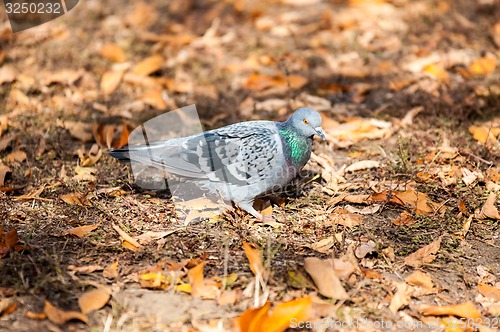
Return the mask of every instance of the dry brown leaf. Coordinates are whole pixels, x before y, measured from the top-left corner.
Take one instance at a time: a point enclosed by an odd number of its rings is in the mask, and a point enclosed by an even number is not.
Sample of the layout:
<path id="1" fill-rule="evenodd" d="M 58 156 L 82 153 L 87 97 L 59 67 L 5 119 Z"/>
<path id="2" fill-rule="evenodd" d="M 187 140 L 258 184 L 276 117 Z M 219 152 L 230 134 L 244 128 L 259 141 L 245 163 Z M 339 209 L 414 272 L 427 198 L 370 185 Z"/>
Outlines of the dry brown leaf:
<path id="1" fill-rule="evenodd" d="M 385 191 L 371 195 L 371 199 L 374 201 L 383 201 L 393 203 L 399 205 L 408 207 L 414 209 L 417 214 L 421 214 L 428 215 L 435 212 L 439 208 L 439 204 L 433 202 L 426 194 L 418 192 L 412 189 L 409 189 L 403 192 L 391 191 Z"/>
<path id="2" fill-rule="evenodd" d="M 359 161 L 352 164 L 345 169 L 345 172 L 356 172 L 362 170 L 375 168 L 379 168 L 380 167 L 380 163 L 379 161 L 367 160 L 362 160 L 364 161 Z"/>
<path id="3" fill-rule="evenodd" d="M 433 283 L 431 278 L 427 273 L 420 271 L 417 270 L 410 275 L 405 278 L 405 281 L 409 284 L 415 286 L 421 287 L 427 290 L 431 290 L 433 287 Z"/>
<path id="4" fill-rule="evenodd" d="M 0 187 L 3 187 L 5 183 L 6 174 L 11 172 L 11 169 L 9 167 L 2 164 L 0 164 Z"/>
<path id="5" fill-rule="evenodd" d="M 473 303 L 469 301 L 464 303 L 454 305 L 438 306 L 431 306 L 425 305 L 421 306 L 419 310 L 422 315 L 429 316 L 429 315 L 436 316 L 454 316 L 471 319 L 477 320 L 483 319 L 480 313 L 473 304 Z"/>
<path id="6" fill-rule="evenodd" d="M 393 131 L 393 125 L 389 122 L 374 119 L 364 118 L 353 118 L 345 120 L 347 122 L 336 126 L 323 128 L 327 134 L 327 140 L 329 136 L 335 138 L 342 142 L 348 142 L 353 143 L 365 140 L 377 139 L 389 136 Z"/>
<path id="7" fill-rule="evenodd" d="M 271 217 L 273 213 L 273 209 L 270 200 L 256 199 L 254 203 L 254 207 L 257 211 L 261 213 L 261 214 L 264 218 L 268 217 L 267 218 Z"/>
<path id="8" fill-rule="evenodd" d="M 128 242 L 128 245 L 135 247 L 133 250 L 135 251 L 140 248 L 142 247 L 139 243 L 124 231 L 117 225 L 112 225 L 113 229 L 119 234 L 123 241 L 124 242 Z M 125 246 L 125 247 L 128 246 L 123 243 L 121 244 Z M 127 248 L 131 249 L 130 247 Z"/>
<path id="9" fill-rule="evenodd" d="M 119 86 L 124 74 L 124 71 L 120 70 L 112 70 L 104 73 L 101 78 L 100 84 L 100 88 L 104 95 L 107 96 L 111 95 L 118 87 Z"/>
<path id="10" fill-rule="evenodd" d="M 405 264 L 416 268 L 424 264 L 432 262 L 436 258 L 435 254 L 439 251 L 442 238 L 441 235 L 439 238 L 427 245 L 421 248 L 409 255 L 405 257 L 404 262 Z"/>
<path id="11" fill-rule="evenodd" d="M 496 193 L 494 192 L 490 192 L 490 193 L 480 212 L 475 214 L 475 218 L 482 220 L 489 218 L 497 220 L 500 220 L 500 214 L 498 210 L 495 205 L 495 203 L 497 200 Z"/>
<path id="12" fill-rule="evenodd" d="M 477 287 L 480 294 L 492 300 L 496 301 L 500 301 L 500 290 L 496 287 L 485 284 L 480 282 Z"/>
<path id="13" fill-rule="evenodd" d="M 78 298 L 78 304 L 83 314 L 86 314 L 96 310 L 98 310 L 105 306 L 108 302 L 110 298 L 111 294 L 107 289 L 101 287 L 90 291 L 83 294 Z"/>
<path id="14" fill-rule="evenodd" d="M 68 69 L 65 69 L 54 72 L 51 72 L 43 75 L 44 79 L 41 85 L 48 86 L 54 83 L 62 84 L 70 86 L 74 84 L 78 80 L 82 77 L 85 72 L 83 69 L 77 70 Z"/>
<path id="15" fill-rule="evenodd" d="M 108 279 L 114 279 L 118 277 L 119 276 L 118 265 L 118 260 L 113 263 L 107 266 L 103 271 L 103 276 Z"/>
<path id="16" fill-rule="evenodd" d="M 469 64 L 468 70 L 470 74 L 478 76 L 484 76 L 490 74 L 494 71 L 495 71 L 496 65 L 496 60 L 495 58 L 486 56 L 487 57 L 482 57 L 475 60 Z"/>
<path id="17" fill-rule="evenodd" d="M 20 150 L 16 150 L 8 154 L 6 158 L 7 163 L 20 163 L 26 160 L 27 158 L 27 156 L 25 152 Z"/>
<path id="18" fill-rule="evenodd" d="M 10 83 L 14 81 L 16 79 L 17 73 L 13 66 L 9 65 L 3 65 L 0 69 L 0 85 L 1 85 L 5 83 Z"/>
<path id="19" fill-rule="evenodd" d="M 309 244 L 309 248 L 321 253 L 330 253 L 332 248 L 337 242 L 334 236 L 331 236 L 314 243 L 310 245 Z"/>
<path id="20" fill-rule="evenodd" d="M 132 73 L 136 75 L 143 76 L 148 76 L 153 73 L 159 70 L 163 65 L 165 61 L 165 60 L 162 56 L 158 55 L 153 55 L 151 56 L 146 58 L 137 64 L 133 69 Z"/>
<path id="21" fill-rule="evenodd" d="M 404 211 L 395 219 L 391 221 L 396 225 L 403 225 L 408 226 L 416 222 L 416 221 L 411 214 L 406 211 Z"/>
<path id="22" fill-rule="evenodd" d="M 309 80 L 305 77 L 297 75 L 289 75 L 287 76 L 280 74 L 272 76 L 268 75 L 261 75 L 256 73 L 252 73 L 245 81 L 243 85 L 245 89 L 256 91 L 260 91 L 275 87 L 289 87 L 293 89 L 299 89 L 303 87 Z"/>
<path id="23" fill-rule="evenodd" d="M 86 225 L 73 228 L 70 229 L 64 232 L 62 235 L 72 235 L 76 236 L 80 238 L 84 237 L 85 235 L 91 232 L 99 227 L 99 224 L 95 224 L 91 225 Z"/>
<path id="24" fill-rule="evenodd" d="M 72 179 L 76 180 L 77 181 L 88 181 L 95 182 L 96 180 L 95 174 L 97 173 L 97 169 L 93 167 L 86 167 L 76 166 L 74 170 L 76 174 Z"/>
<path id="25" fill-rule="evenodd" d="M 42 185 L 41 187 L 34 189 L 27 194 L 26 194 L 16 197 L 15 198 L 16 201 L 25 200 L 27 200 L 39 198 L 40 194 L 45 190 L 45 185 Z"/>
<path id="26" fill-rule="evenodd" d="M 363 223 L 363 219 L 362 215 L 351 213 L 346 210 L 347 209 L 339 208 L 335 208 L 337 209 L 333 210 L 330 216 L 330 222 L 333 224 L 340 224 L 350 228 L 357 226 Z"/>
<path id="27" fill-rule="evenodd" d="M 92 206 L 91 202 L 90 202 L 85 194 L 80 192 L 76 192 L 67 194 L 65 194 L 58 197 L 65 202 L 70 205 L 79 205 Z"/>
<path id="28" fill-rule="evenodd" d="M 390 303 L 389 308 L 391 312 L 395 313 L 401 308 L 406 305 L 410 304 L 410 299 L 413 292 L 413 289 L 404 282 L 398 282 L 400 283 L 396 283 L 397 289 L 396 293 L 393 296 Z"/>
<path id="29" fill-rule="evenodd" d="M 97 144 L 93 144 L 90 150 L 89 150 L 88 154 L 84 153 L 79 154 L 80 160 L 80 166 L 83 167 L 87 167 L 92 166 L 98 162 L 102 155 L 102 150 Z"/>
<path id="30" fill-rule="evenodd" d="M 348 295 L 341 283 L 339 278 L 335 272 L 333 263 L 330 259 L 324 260 L 313 257 L 307 257 L 304 261 L 304 265 L 306 272 L 310 275 L 318 289 L 320 294 L 326 297 L 334 299 L 347 299 Z"/>
<path id="31" fill-rule="evenodd" d="M 93 138 L 91 128 L 92 128 L 91 124 L 75 121 L 64 121 L 62 125 L 64 128 L 68 130 L 71 136 L 85 143 L 88 142 L 92 141 Z"/>
<path id="32" fill-rule="evenodd" d="M 176 230 L 172 230 L 170 231 L 164 231 L 160 232 L 148 231 L 144 233 L 139 236 L 134 237 L 141 245 L 145 245 L 170 235 L 177 231 Z"/>
<path id="33" fill-rule="evenodd" d="M 219 306 L 234 305 L 238 300 L 238 294 L 236 290 L 223 290 L 220 295 L 217 301 L 217 302 Z"/>
<path id="34" fill-rule="evenodd" d="M 243 242 L 243 247 L 248 260 L 249 260 L 251 270 L 255 276 L 260 275 L 261 275 L 263 278 L 265 274 L 265 270 L 262 261 L 262 252 L 252 247 L 249 243 Z"/>
<path id="35" fill-rule="evenodd" d="M 104 268 L 102 266 L 98 265 L 92 265 L 80 266 L 70 265 L 66 268 L 68 268 L 68 270 L 73 271 L 76 273 L 89 274 L 96 271 L 102 271 Z"/>
<path id="36" fill-rule="evenodd" d="M 218 287 L 214 283 L 209 280 L 204 279 L 203 273 L 204 261 L 193 268 L 189 269 L 188 274 L 189 282 L 191 286 L 191 293 L 194 297 L 198 297 L 208 299 L 214 299 L 218 297 L 219 291 Z"/>
<path id="37" fill-rule="evenodd" d="M 146 104 L 154 108 L 159 110 L 163 110 L 167 108 L 168 104 L 167 105 L 168 96 L 165 91 L 158 89 L 154 89 L 147 91 L 142 94 L 137 98 L 142 101 Z"/>
<path id="38" fill-rule="evenodd" d="M 46 299 L 44 308 L 44 312 L 49 320 L 55 324 L 62 325 L 74 319 L 79 320 L 85 323 L 88 323 L 88 319 L 86 315 L 80 312 L 72 311 L 64 311 L 54 306 L 48 301 Z"/>
<path id="39" fill-rule="evenodd" d="M 103 45 L 99 52 L 99 55 L 104 58 L 113 62 L 119 62 L 117 63 L 125 62 L 126 60 L 126 56 L 124 50 L 118 45 L 114 43 L 108 43 L 104 45 Z"/>

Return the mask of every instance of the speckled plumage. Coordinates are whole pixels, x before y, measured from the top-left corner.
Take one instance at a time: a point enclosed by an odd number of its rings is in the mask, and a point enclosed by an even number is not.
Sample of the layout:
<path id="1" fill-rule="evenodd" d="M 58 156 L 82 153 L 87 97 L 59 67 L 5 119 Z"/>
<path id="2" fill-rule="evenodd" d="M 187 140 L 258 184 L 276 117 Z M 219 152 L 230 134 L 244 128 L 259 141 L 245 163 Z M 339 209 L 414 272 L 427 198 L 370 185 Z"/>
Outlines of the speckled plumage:
<path id="1" fill-rule="evenodd" d="M 199 187 L 220 195 L 226 200 L 232 200 L 240 207 L 258 218 L 263 218 L 253 207 L 253 202 L 256 197 L 268 192 L 275 187 L 284 185 L 294 178 L 310 158 L 313 136 L 318 135 L 325 138 L 321 128 L 321 116 L 315 111 L 308 108 L 299 108 L 286 122 L 252 121 L 239 123 L 187 137 L 157 142 L 147 145 L 127 147 L 111 151 L 110 155 L 121 160 L 129 160 L 164 169 L 173 174 L 194 181 Z"/>

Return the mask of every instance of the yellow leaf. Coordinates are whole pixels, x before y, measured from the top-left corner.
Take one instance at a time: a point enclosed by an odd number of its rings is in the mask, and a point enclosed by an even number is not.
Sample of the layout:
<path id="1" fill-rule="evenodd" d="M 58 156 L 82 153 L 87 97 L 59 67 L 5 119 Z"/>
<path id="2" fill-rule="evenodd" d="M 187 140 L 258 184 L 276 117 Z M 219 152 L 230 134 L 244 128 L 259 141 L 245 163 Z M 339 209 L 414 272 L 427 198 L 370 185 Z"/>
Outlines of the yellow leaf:
<path id="1" fill-rule="evenodd" d="M 480 76 L 484 76 L 489 74 L 493 72 L 495 70 L 496 66 L 496 59 L 492 57 L 482 57 L 475 60 L 469 65 L 468 70 L 472 75 Z"/>
<path id="2" fill-rule="evenodd" d="M 430 64 L 426 66 L 425 66 L 423 70 L 428 74 L 434 77 L 435 78 L 445 82 L 449 82 L 449 75 L 447 71 L 441 66 L 436 64 Z"/>

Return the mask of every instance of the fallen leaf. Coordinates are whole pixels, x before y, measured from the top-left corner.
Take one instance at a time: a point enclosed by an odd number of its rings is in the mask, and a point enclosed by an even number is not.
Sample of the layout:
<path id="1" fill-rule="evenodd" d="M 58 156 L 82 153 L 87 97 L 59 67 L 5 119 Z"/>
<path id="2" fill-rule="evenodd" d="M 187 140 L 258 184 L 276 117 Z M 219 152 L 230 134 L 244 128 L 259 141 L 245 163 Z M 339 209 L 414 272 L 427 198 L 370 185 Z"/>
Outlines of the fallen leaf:
<path id="1" fill-rule="evenodd" d="M 172 234 L 177 231 L 176 230 L 173 230 L 169 231 L 164 231 L 160 232 L 148 231 L 144 233 L 139 236 L 134 237 L 140 244 L 145 245 L 150 243 L 156 240 L 163 238 Z"/>
<path id="2" fill-rule="evenodd" d="M 108 279 L 115 279 L 119 276 L 118 265 L 118 260 L 115 261 L 115 262 L 107 266 L 103 271 L 103 276 Z"/>
<path id="3" fill-rule="evenodd" d="M 143 76 L 147 76 L 159 70 L 163 65 L 165 61 L 165 60 L 162 56 L 158 55 L 153 55 L 151 56 L 146 58 L 140 62 L 133 68 L 132 73 L 136 75 Z"/>
<path id="4" fill-rule="evenodd" d="M 11 172 L 11 169 L 7 166 L 0 164 L 0 187 L 3 187 L 5 182 L 6 175 Z"/>
<path id="5" fill-rule="evenodd" d="M 297 75 L 290 75 L 286 76 L 282 74 L 274 75 L 275 76 L 267 75 L 262 75 L 254 73 L 248 77 L 243 84 L 243 87 L 248 90 L 259 91 L 265 90 L 269 88 L 276 87 L 289 87 L 293 89 L 299 89 L 303 87 L 309 80 L 305 77 Z"/>
<path id="6" fill-rule="evenodd" d="M 416 191 L 412 189 L 409 189 L 403 192 L 395 191 L 384 191 L 372 195 L 371 198 L 374 201 L 383 201 L 393 203 L 398 205 L 407 207 L 415 210 L 415 213 L 420 214 L 428 215 L 435 212 L 441 206 L 438 204 L 433 202 L 426 194 Z"/>
<path id="7" fill-rule="evenodd" d="M 403 211 L 398 217 L 391 221 L 396 225 L 403 225 L 408 226 L 416 222 L 411 213 L 406 212 L 408 211 Z"/>
<path id="8" fill-rule="evenodd" d="M 261 251 L 258 250 L 253 248 L 249 243 L 243 242 L 243 247 L 248 260 L 250 264 L 250 268 L 254 275 L 256 276 L 261 275 L 264 279 L 265 271 L 262 261 L 262 255 Z"/>
<path id="9" fill-rule="evenodd" d="M 142 101 L 146 104 L 154 108 L 159 110 L 163 110 L 167 108 L 168 104 L 167 102 L 168 100 L 168 95 L 165 90 L 157 89 L 153 89 L 145 92 L 138 97 L 138 99 Z"/>
<path id="10" fill-rule="evenodd" d="M 339 208 L 335 208 L 330 215 L 330 222 L 333 224 L 339 224 L 345 226 L 349 228 L 352 228 L 359 225 L 363 223 L 363 219 L 362 215 L 351 213 L 346 210 L 348 209 Z"/>
<path id="11" fill-rule="evenodd" d="M 192 268 L 188 270 L 188 274 L 189 282 L 191 286 L 191 293 L 194 297 L 198 297 L 208 299 L 213 299 L 217 298 L 219 293 L 219 289 L 215 285 L 209 281 L 204 279 L 203 272 L 204 264 L 203 262 Z"/>
<path id="12" fill-rule="evenodd" d="M 62 126 L 67 130 L 68 130 L 71 136 L 85 143 L 92 141 L 93 138 L 91 128 L 92 128 L 91 124 L 86 123 L 77 121 L 63 121 Z"/>
<path id="13" fill-rule="evenodd" d="M 496 138 L 500 135 L 500 128 L 485 126 L 470 126 L 468 130 L 472 134 L 474 139 L 481 143 L 486 144 L 491 144 L 495 142 L 496 142 Z"/>
<path id="14" fill-rule="evenodd" d="M 369 254 L 378 252 L 377 251 L 377 246 L 375 242 L 371 240 L 367 242 L 365 242 L 356 247 L 355 254 L 355 256 L 359 259 L 361 259 L 365 257 Z"/>
<path id="15" fill-rule="evenodd" d="M 86 181 L 95 182 L 96 180 L 95 174 L 97 173 L 97 169 L 93 167 L 86 167 L 76 166 L 74 170 L 76 174 L 72 179 L 78 181 Z"/>
<path id="16" fill-rule="evenodd" d="M 17 73 L 13 66 L 9 65 L 4 65 L 0 67 L 0 85 L 4 84 L 5 83 L 10 83 L 14 81 L 16 79 Z"/>
<path id="17" fill-rule="evenodd" d="M 469 64 L 468 69 L 469 73 L 476 76 L 484 76 L 489 74 L 495 71 L 496 65 L 496 60 L 495 58 L 486 56 L 487 57 L 482 57 L 477 59 L 473 61 Z"/>
<path id="18" fill-rule="evenodd" d="M 2 317 L 6 316 L 14 311 L 17 307 L 17 303 L 12 299 L 6 298 L 2 298 L 4 299 L 0 299 L 0 317 Z"/>
<path id="19" fill-rule="evenodd" d="M 70 229 L 64 232 L 62 235 L 72 235 L 76 236 L 80 238 L 84 237 L 85 235 L 91 232 L 99 227 L 99 224 L 95 224 L 91 225 L 86 225 L 73 228 Z"/>
<path id="20" fill-rule="evenodd" d="M 423 71 L 433 77 L 444 82 L 448 82 L 450 77 L 448 73 L 441 65 L 435 64 L 429 64 L 423 68 Z"/>
<path id="21" fill-rule="evenodd" d="M 348 295 L 341 283 L 339 278 L 336 274 L 333 267 L 333 263 L 330 259 L 324 260 L 313 257 L 307 257 L 304 261 L 304 265 L 306 272 L 310 275 L 318 289 L 320 294 L 326 297 L 334 299 L 347 299 Z"/>
<path id="22" fill-rule="evenodd" d="M 436 316 L 448 316 L 450 315 L 464 318 L 473 319 L 477 322 L 483 318 L 472 302 L 469 301 L 464 303 L 454 305 L 438 306 L 434 306 L 422 305 L 419 310 L 422 315 L 429 316 L 429 315 Z"/>
<path id="23" fill-rule="evenodd" d="M 86 314 L 96 310 L 100 309 L 106 305 L 110 298 L 111 294 L 109 291 L 101 287 L 90 291 L 83 294 L 78 298 L 78 304 L 83 314 Z"/>
<path id="24" fill-rule="evenodd" d="M 112 94 L 118 87 L 119 86 L 124 74 L 124 71 L 120 70 L 112 70 L 104 73 L 101 78 L 100 84 L 100 88 L 102 92 L 105 96 L 108 96 Z"/>
<path id="25" fill-rule="evenodd" d="M 480 211 L 480 212 L 475 214 L 475 218 L 481 220 L 483 220 L 489 218 L 497 220 L 500 220 L 500 214 L 498 210 L 495 205 L 496 200 L 497 202 L 496 193 L 491 191 L 486 201 Z"/>
<path id="26" fill-rule="evenodd" d="M 371 160 L 362 160 L 364 161 L 359 161 L 352 164 L 345 169 L 346 172 L 356 172 L 362 170 L 375 168 L 379 168 L 380 166 L 380 162 Z"/>
<path id="27" fill-rule="evenodd" d="M 389 308 L 391 312 L 395 313 L 401 308 L 404 306 L 409 304 L 411 295 L 412 295 L 413 289 L 410 287 L 404 282 L 398 282 L 397 284 L 396 282 L 397 290 L 396 292 L 393 296 L 390 303 Z"/>
<path id="28" fill-rule="evenodd" d="M 119 62 L 117 63 L 125 62 L 126 60 L 126 56 L 124 50 L 118 45 L 114 43 L 107 43 L 100 48 L 99 55 L 102 57 L 113 62 Z"/>
<path id="29" fill-rule="evenodd" d="M 331 252 L 331 249 L 337 242 L 334 236 L 331 236 L 326 238 L 312 244 L 308 247 L 318 252 L 323 253 L 327 253 Z"/>
<path id="30" fill-rule="evenodd" d="M 248 310 L 245 312 L 235 320 L 235 324 L 240 332 L 257 332 L 261 331 L 278 332 L 284 331 L 291 326 L 293 322 L 305 321 L 309 319 L 312 315 L 313 310 L 311 297 L 307 296 L 302 298 L 296 299 L 278 304 L 270 312 L 270 302 L 266 302 L 262 307 Z"/>
<path id="31" fill-rule="evenodd" d="M 45 313 L 41 312 L 42 313 L 38 312 L 27 311 L 25 314 L 25 317 L 30 319 L 37 320 L 43 320 L 47 319 L 47 315 Z"/>
<path id="32" fill-rule="evenodd" d="M 480 294 L 492 300 L 496 301 L 500 301 L 500 290 L 496 287 L 485 284 L 480 282 L 477 287 Z"/>
<path id="33" fill-rule="evenodd" d="M 405 264 L 416 268 L 424 264 L 432 262 L 436 258 L 435 254 L 439 251 L 442 238 L 441 235 L 439 238 L 427 245 L 419 249 L 413 253 L 405 257 L 404 262 Z"/>
<path id="34" fill-rule="evenodd" d="M 217 301 L 218 305 L 220 306 L 233 305 L 237 302 L 238 298 L 238 296 L 236 290 L 226 290 L 222 291 Z"/>
<path id="35" fill-rule="evenodd" d="M 25 152 L 20 150 L 16 150 L 8 154 L 6 158 L 7 163 L 20 163 L 26 160 L 27 158 L 27 156 Z"/>
<path id="36" fill-rule="evenodd" d="M 393 131 L 393 125 L 389 122 L 380 120 L 365 118 L 353 118 L 345 120 L 347 122 L 331 127 L 323 127 L 324 130 L 327 135 L 327 139 L 331 138 L 335 138 L 341 142 L 348 143 L 341 146 L 346 148 L 354 143 L 365 140 L 372 140 L 390 136 Z"/>
<path id="37" fill-rule="evenodd" d="M 54 306 L 48 301 L 46 299 L 44 308 L 44 312 L 49 320 L 56 324 L 61 325 L 66 323 L 74 319 L 79 320 L 85 323 L 88 323 L 88 319 L 86 315 L 80 312 L 72 311 L 64 311 Z"/>
<path id="38" fill-rule="evenodd" d="M 45 190 L 45 185 L 43 185 L 38 188 L 34 189 L 27 194 L 26 194 L 16 197 L 15 198 L 16 201 L 25 200 L 27 200 L 39 198 L 40 194 Z"/>
<path id="39" fill-rule="evenodd" d="M 408 284 L 426 289 L 427 290 L 431 290 L 433 287 L 433 283 L 431 278 L 427 273 L 420 271 L 415 271 L 410 275 L 405 278 L 405 280 Z"/>
<path id="40" fill-rule="evenodd" d="M 70 193 L 59 196 L 59 198 L 65 202 L 70 205 L 79 205 L 92 206 L 91 202 L 90 202 L 85 194 L 80 192 L 73 192 L 75 193 Z"/>
<path id="41" fill-rule="evenodd" d="M 46 73 L 48 74 L 43 75 L 44 79 L 41 85 L 48 86 L 55 83 L 71 86 L 78 80 L 82 77 L 85 72 L 83 69 L 77 70 L 67 69 L 63 69 L 55 72 Z"/>
<path id="42" fill-rule="evenodd" d="M 89 274 L 96 271 L 102 271 L 104 268 L 102 266 L 98 265 L 92 265 L 80 266 L 70 265 L 66 268 L 68 268 L 68 270 L 73 271 L 76 273 Z"/>
<path id="43" fill-rule="evenodd" d="M 11 229 L 11 230 L 5 233 L 4 238 L 5 243 L 9 249 L 13 249 L 18 242 L 19 240 L 17 232 L 15 229 Z"/>
<path id="44" fill-rule="evenodd" d="M 117 225 L 112 225 L 113 229 L 118 233 L 124 242 L 127 242 L 135 248 L 131 250 L 137 251 L 136 250 L 142 247 L 139 243 L 124 231 Z M 130 246 L 129 249 L 131 249 Z"/>

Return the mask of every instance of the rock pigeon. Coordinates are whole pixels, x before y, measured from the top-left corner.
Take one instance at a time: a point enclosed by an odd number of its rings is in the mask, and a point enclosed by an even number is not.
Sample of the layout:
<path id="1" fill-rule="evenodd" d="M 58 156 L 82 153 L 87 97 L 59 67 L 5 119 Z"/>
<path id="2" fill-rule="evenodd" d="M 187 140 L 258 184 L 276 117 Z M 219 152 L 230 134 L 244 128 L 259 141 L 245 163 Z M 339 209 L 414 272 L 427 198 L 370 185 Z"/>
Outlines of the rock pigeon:
<path id="1" fill-rule="evenodd" d="M 110 151 L 110 155 L 122 161 L 132 161 L 162 169 L 178 177 L 193 181 L 198 187 L 218 195 L 227 201 L 232 201 L 239 207 L 262 221 L 262 216 L 253 206 L 254 199 L 286 184 L 298 175 L 310 158 L 314 134 L 325 140 L 325 135 L 321 127 L 322 119 L 319 113 L 310 108 L 304 107 L 296 110 L 286 122 L 261 121 L 251 121 L 238 123 L 186 137 L 165 140 L 143 145 L 130 146 Z"/>

